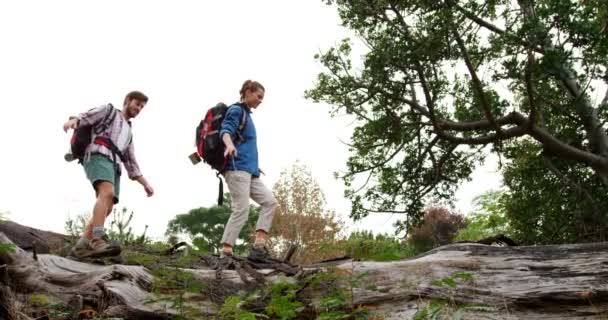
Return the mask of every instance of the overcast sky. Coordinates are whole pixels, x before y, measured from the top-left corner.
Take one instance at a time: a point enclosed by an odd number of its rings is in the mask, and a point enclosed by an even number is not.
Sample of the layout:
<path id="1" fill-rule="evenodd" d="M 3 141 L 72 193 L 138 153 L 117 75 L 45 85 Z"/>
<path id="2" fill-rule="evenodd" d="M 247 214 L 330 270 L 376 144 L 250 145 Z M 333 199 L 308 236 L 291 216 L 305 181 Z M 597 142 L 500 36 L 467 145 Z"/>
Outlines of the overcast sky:
<path id="1" fill-rule="evenodd" d="M 331 47 L 348 34 L 340 25 L 336 10 L 319 0 L 295 1 L 145 1 L 0 1 L 0 133 L 3 151 L 0 164 L 0 211 L 9 211 L 11 220 L 34 227 L 62 232 L 66 217 L 92 211 L 94 193 L 80 165 L 64 162 L 63 155 L 69 148 L 69 135 L 62 131 L 62 125 L 69 116 L 109 102 L 119 107 L 127 91 L 141 90 L 150 97 L 149 103 L 133 122 L 135 150 L 143 173 L 157 193 L 149 199 L 139 184 L 122 177 L 120 205 L 135 211 L 134 226 L 139 231 L 148 223 L 151 236 L 163 236 L 168 219 L 196 207 L 213 205 L 217 196 L 217 181 L 212 170 L 202 164 L 193 167 L 186 156 L 194 151 L 194 130 L 205 110 L 219 101 L 236 102 L 241 84 L 247 79 L 257 80 L 266 87 L 265 99 L 253 116 L 257 129 L 261 168 L 268 174 L 262 178 L 270 188 L 276 182 L 281 170 L 292 165 L 298 159 L 308 166 L 326 194 L 329 206 L 346 218 L 350 209 L 348 201 L 343 198 L 343 184 L 332 173 L 345 169 L 347 147 L 339 140 L 347 141 L 353 128 L 351 120 L 345 117 L 330 118 L 328 105 L 313 103 L 303 98 L 304 90 L 311 88 L 322 67 L 313 59 L 314 54 Z M 490 165 L 476 171 L 472 182 L 462 186 L 457 199 L 457 209 L 467 213 L 474 196 L 500 184 Z M 381 232 L 392 231 L 391 216 L 376 215 L 350 227 Z"/>

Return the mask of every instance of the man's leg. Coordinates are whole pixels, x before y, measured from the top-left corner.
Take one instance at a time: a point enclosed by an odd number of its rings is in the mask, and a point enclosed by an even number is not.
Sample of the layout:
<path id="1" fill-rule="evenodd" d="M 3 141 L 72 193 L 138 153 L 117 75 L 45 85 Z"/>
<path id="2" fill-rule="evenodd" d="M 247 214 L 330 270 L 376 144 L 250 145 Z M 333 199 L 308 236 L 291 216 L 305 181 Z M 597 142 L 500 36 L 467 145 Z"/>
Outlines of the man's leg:
<path id="1" fill-rule="evenodd" d="M 119 186 L 120 182 L 113 163 L 106 157 L 99 155 L 92 155 L 90 159 L 85 162 L 83 166 L 88 179 L 90 180 L 96 192 L 96 202 L 93 211 L 93 216 L 87 224 L 83 234 L 69 255 L 78 258 L 83 258 L 97 256 L 105 256 L 118 255 L 121 247 L 109 245 L 103 238 L 105 231 L 104 226 L 106 217 L 112 210 L 113 204 L 118 202 Z"/>
<path id="2" fill-rule="evenodd" d="M 101 232 L 103 233 L 95 238 L 101 238 L 103 235 L 105 220 L 107 216 L 111 213 L 113 206 L 113 200 L 114 196 L 112 183 L 105 181 L 98 181 L 96 185 L 97 193 L 97 199 L 93 211 L 93 216 L 89 221 L 83 235 L 86 239 L 91 240 L 94 238 L 93 232 L 95 229 L 103 231 Z"/>
<path id="3" fill-rule="evenodd" d="M 90 241 L 93 237 L 92 233 L 95 222 L 94 220 L 95 212 L 97 212 L 98 208 L 103 206 L 101 202 L 99 194 L 98 194 L 96 202 L 94 206 L 94 211 L 93 209 L 94 215 L 88 221 L 83 232 L 82 237 Z M 114 201 L 112 201 L 108 209 L 106 215 L 106 219 L 112 213 L 113 205 Z M 105 199 L 108 196 L 104 196 Z M 104 219 L 104 223 L 105 225 L 105 221 Z M 109 182 L 104 182 L 107 183 Z"/>
<path id="4" fill-rule="evenodd" d="M 249 212 L 249 204 L 251 176 L 248 172 L 240 171 L 227 171 L 224 175 L 231 195 L 232 203 L 232 212 L 228 221 L 225 227 L 222 239 L 223 253 L 232 253 L 232 249 L 240 233 L 242 228 L 247 221 Z"/>

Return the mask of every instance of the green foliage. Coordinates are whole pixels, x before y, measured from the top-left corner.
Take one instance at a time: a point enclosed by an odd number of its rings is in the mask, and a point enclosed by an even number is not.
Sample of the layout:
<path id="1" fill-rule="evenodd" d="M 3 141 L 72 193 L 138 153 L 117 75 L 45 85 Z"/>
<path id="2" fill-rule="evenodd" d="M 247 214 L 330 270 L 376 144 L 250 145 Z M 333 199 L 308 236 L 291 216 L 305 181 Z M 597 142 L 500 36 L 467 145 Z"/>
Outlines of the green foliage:
<path id="1" fill-rule="evenodd" d="M 0 253 L 13 252 L 14 252 L 16 247 L 15 246 L 14 244 L 0 244 Z M 4 219 L 4 216 L 7 214 L 4 212 L 0 212 L 0 223 L 3 223 Z"/>
<path id="2" fill-rule="evenodd" d="M 504 192 L 500 191 L 490 191 L 476 197 L 473 201 L 475 206 L 475 211 L 470 214 L 466 217 L 467 226 L 459 230 L 454 240 L 457 241 L 476 241 L 485 238 L 495 236 L 498 234 L 512 235 L 513 231 L 510 226 L 504 202 Z"/>
<path id="3" fill-rule="evenodd" d="M 152 291 L 156 297 L 146 302 L 166 301 L 171 303 L 170 307 L 179 311 L 179 319 L 193 319 L 201 316 L 199 311 L 193 306 L 188 304 L 186 297 L 189 294 L 200 294 L 208 285 L 207 283 L 197 280 L 191 272 L 182 269 L 188 266 L 190 262 L 197 259 L 196 256 L 185 254 L 176 261 L 175 265 L 171 267 L 163 266 L 153 269 L 154 281 Z"/>
<path id="4" fill-rule="evenodd" d="M 236 295 L 231 296 L 227 297 L 218 314 L 219 319 L 226 320 L 256 320 L 256 314 L 245 309 L 245 305 L 250 302 L 254 300 L 259 298 L 259 296 L 255 294 L 251 294 L 244 297 Z"/>
<path id="5" fill-rule="evenodd" d="M 413 318 L 415 320 L 440 320 L 447 319 L 460 320 L 464 319 L 464 313 L 468 311 L 487 312 L 491 312 L 496 311 L 496 309 L 482 304 L 459 304 L 455 303 L 453 298 L 451 295 L 448 299 L 432 299 L 429 304 L 417 311 Z M 448 288 L 450 290 L 456 289 L 459 284 L 463 282 L 472 281 L 473 275 L 466 272 L 457 272 L 449 276 L 431 281 L 432 284 L 436 286 Z"/>
<path id="6" fill-rule="evenodd" d="M 453 289 L 457 287 L 457 283 L 458 279 L 465 280 L 463 281 L 468 281 L 472 279 L 472 275 L 471 273 L 463 272 L 456 272 L 450 276 L 447 276 L 442 278 L 438 280 L 433 280 L 431 283 L 437 286 L 444 287 L 448 287 Z"/>
<path id="7" fill-rule="evenodd" d="M 275 318 L 283 320 L 294 319 L 303 309 L 304 304 L 301 302 L 296 300 L 296 294 L 299 289 L 298 285 L 286 282 L 279 282 L 269 287 L 270 298 L 271 297 L 269 302 L 265 309 L 267 315 L 274 316 Z"/>
<path id="8" fill-rule="evenodd" d="M 77 240 L 84 232 L 86 226 L 92 215 L 88 213 L 82 213 L 73 218 L 72 217 L 68 217 L 65 222 L 64 227 L 66 234 L 70 236 L 72 239 Z"/>
<path id="9" fill-rule="evenodd" d="M 72 316 L 75 312 L 80 310 L 70 310 L 67 306 L 62 303 L 56 298 L 42 294 L 32 294 L 27 297 L 26 302 L 24 308 L 28 313 L 39 315 L 39 318 L 43 318 L 53 320 L 66 319 Z"/>
<path id="10" fill-rule="evenodd" d="M 285 281 L 280 281 L 267 286 L 263 297 L 256 292 L 247 295 L 243 294 L 234 295 L 226 298 L 218 315 L 218 319 L 323 319 L 327 320 L 346 319 L 350 320 L 370 318 L 370 312 L 363 307 L 354 305 L 353 300 L 354 289 L 361 287 L 366 274 L 354 276 L 341 274 L 332 270 L 311 275 L 305 278 L 303 283 L 293 283 Z M 297 294 L 303 289 L 309 286 L 322 292 L 321 300 L 317 303 L 314 309 L 306 309 L 305 306 L 311 304 L 308 296 Z M 266 307 L 260 307 L 260 300 L 264 301 Z M 263 310 L 265 313 L 255 313 Z"/>
<path id="11" fill-rule="evenodd" d="M 134 215 L 133 211 L 127 214 L 128 210 L 124 207 L 120 210 L 114 208 L 112 215 L 113 219 L 110 223 L 110 227 L 107 233 L 109 238 L 113 241 L 122 245 L 143 244 L 149 242 L 149 239 L 145 236 L 149 225 L 145 225 L 145 229 L 140 236 L 135 236 L 132 231 L 131 223 Z"/>
<path id="12" fill-rule="evenodd" d="M 49 304 L 47 295 L 41 294 L 31 294 L 28 298 L 28 304 L 34 306 L 46 306 Z"/>
<path id="13" fill-rule="evenodd" d="M 317 319 L 331 320 L 338 319 L 367 319 L 370 313 L 363 307 L 354 305 L 354 289 L 361 287 L 361 281 L 368 274 L 361 274 L 356 276 L 339 274 L 337 271 L 328 270 L 330 272 L 317 274 L 310 277 L 308 281 L 313 288 L 322 289 L 324 293 L 320 302 L 317 307 Z"/>
<path id="14" fill-rule="evenodd" d="M 382 261 L 390 261 L 403 259 L 414 255 L 414 250 L 403 241 L 387 234 L 379 234 L 374 236 L 371 231 L 352 232 L 349 237 L 338 246 L 355 259 L 363 260 Z"/>
<path id="15" fill-rule="evenodd" d="M 146 225 L 144 230 L 141 235 L 137 236 L 133 233 L 131 224 L 134 214 L 133 210 L 129 212 L 125 206 L 120 209 L 114 207 L 110 216 L 112 220 L 109 224 L 109 227 L 106 231 L 107 235 L 111 241 L 119 244 L 125 246 L 131 245 L 146 244 L 150 242 L 150 240 L 146 235 L 148 225 Z M 92 215 L 89 213 L 82 213 L 73 218 L 69 216 L 64 224 L 64 228 L 66 232 L 72 239 L 76 240 L 83 234 L 88 222 L 91 220 Z"/>
<path id="16" fill-rule="evenodd" d="M 533 1 L 428 1 L 424 0 L 396 1 L 329 0 L 325 3 L 336 6 L 343 25 L 363 40 L 359 43 L 346 39 L 315 57 L 327 69 L 317 77 L 316 86 L 305 93 L 310 100 L 331 104 L 333 115 L 350 114 L 356 125 L 351 138 L 347 170 L 340 175 L 347 188 L 345 194 L 353 203 L 351 217 L 360 219 L 373 212 L 391 212 L 405 216 L 397 225 L 399 231 L 410 229 L 421 222 L 424 204 L 430 201 L 450 202 L 459 184 L 469 179 L 474 168 L 484 161 L 484 146 L 491 145 L 491 152 L 500 153 L 508 167 L 502 172 L 509 190 L 506 195 L 513 228 L 524 230 L 524 224 L 543 230 L 520 233 L 534 242 L 567 242 L 580 239 L 588 241 L 605 239 L 608 174 L 608 138 L 605 125 L 608 119 L 608 100 L 603 99 L 608 68 L 608 8 L 602 0 L 574 1 L 545 0 Z M 558 170 L 552 170 L 543 159 L 550 159 Z M 542 207 L 537 212 L 533 211 L 539 201 Z M 560 230 L 560 224 L 570 230 Z M 585 217 L 595 211 L 594 217 Z"/>
<path id="17" fill-rule="evenodd" d="M 150 268 L 159 260 L 158 256 L 156 255 L 144 253 L 132 251 L 126 251 L 122 253 L 123 263 L 131 265 L 141 265 Z"/>
<path id="18" fill-rule="evenodd" d="M 562 160 L 549 159 L 542 155 L 542 150 L 527 140 L 508 146 L 507 153 L 514 160 L 503 168 L 504 183 L 508 188 L 500 198 L 499 203 L 506 214 L 515 239 L 523 244 L 551 244 L 604 241 L 608 239 L 608 189 L 599 177 L 590 169 L 580 165 L 574 165 Z M 554 174 L 546 171 L 547 165 L 552 165 Z M 534 153 L 522 151 L 526 149 L 535 151 Z"/>
<path id="19" fill-rule="evenodd" d="M 13 252 L 15 251 L 16 246 L 13 244 L 0 244 L 0 253 Z"/>
<path id="20" fill-rule="evenodd" d="M 231 211 L 230 207 L 231 203 L 229 194 L 225 195 L 224 205 L 220 206 L 215 206 L 208 208 L 202 207 L 190 210 L 188 213 L 178 215 L 169 221 L 166 233 L 167 235 L 186 234 L 191 238 L 193 245 L 200 250 L 215 253 L 219 253 L 222 235 L 224 231 L 224 227 L 230 217 Z M 233 249 L 237 253 L 242 253 L 250 246 L 255 228 L 255 224 L 259 215 L 259 207 L 250 206 L 248 221 L 242 229 L 236 244 Z"/>
<path id="21" fill-rule="evenodd" d="M 407 242 L 414 250 L 417 253 L 425 252 L 439 246 L 451 243 L 458 231 L 467 225 L 463 216 L 443 207 L 431 206 L 426 209 L 421 224 L 413 228 L 408 234 L 408 238 Z"/>

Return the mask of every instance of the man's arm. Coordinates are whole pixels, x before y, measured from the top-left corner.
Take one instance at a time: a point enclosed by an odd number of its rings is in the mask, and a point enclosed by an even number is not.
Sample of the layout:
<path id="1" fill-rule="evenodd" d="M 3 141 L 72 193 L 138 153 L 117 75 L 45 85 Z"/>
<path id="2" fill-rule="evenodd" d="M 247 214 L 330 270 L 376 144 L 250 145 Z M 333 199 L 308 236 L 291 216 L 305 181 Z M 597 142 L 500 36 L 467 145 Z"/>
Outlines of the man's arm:
<path id="1" fill-rule="evenodd" d="M 95 108 L 89 110 L 83 113 L 76 117 L 72 117 L 64 124 L 63 128 L 66 132 L 70 129 L 75 129 L 81 126 L 88 125 L 93 125 L 102 121 L 108 112 L 111 107 L 110 105 L 102 105 L 102 106 Z"/>
<path id="2" fill-rule="evenodd" d="M 124 165 L 128 173 L 129 178 L 138 182 L 143 186 L 148 196 L 152 196 L 154 193 L 153 189 L 147 180 L 146 180 L 141 172 L 135 156 L 133 141 L 131 141 L 127 149 L 125 157 Z"/>

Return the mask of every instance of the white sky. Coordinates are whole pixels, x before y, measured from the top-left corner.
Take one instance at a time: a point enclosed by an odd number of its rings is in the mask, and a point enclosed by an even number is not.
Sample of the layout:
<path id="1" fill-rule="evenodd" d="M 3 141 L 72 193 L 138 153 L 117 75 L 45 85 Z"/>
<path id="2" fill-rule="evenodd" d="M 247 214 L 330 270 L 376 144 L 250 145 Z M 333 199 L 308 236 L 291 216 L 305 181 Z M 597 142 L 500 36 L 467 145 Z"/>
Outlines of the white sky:
<path id="1" fill-rule="evenodd" d="M 122 177 L 120 205 L 135 211 L 134 228 L 141 231 L 146 223 L 150 226 L 149 234 L 155 237 L 163 236 L 168 219 L 196 207 L 214 205 L 217 195 L 217 178 L 203 163 L 193 167 L 187 157 L 194 149 L 193 142 L 194 130 L 205 110 L 219 101 L 235 102 L 243 80 L 250 79 L 260 81 L 266 88 L 265 101 L 253 114 L 257 129 L 261 168 L 268 174 L 262 178 L 270 188 L 275 183 L 282 169 L 290 166 L 298 159 L 308 166 L 326 194 L 329 206 L 346 218 L 350 210 L 348 201 L 344 199 L 342 182 L 333 178 L 333 172 L 345 169 L 347 147 L 340 142 L 349 140 L 352 125 L 347 117 L 330 118 L 328 105 L 315 104 L 303 98 L 304 90 L 311 88 L 322 67 L 313 59 L 313 55 L 334 45 L 348 33 L 340 27 L 336 10 L 319 0 L 295 1 L 145 1 L 0 1 L 0 134 L 3 152 L 0 158 L 0 211 L 10 211 L 9 219 L 34 227 L 62 232 L 66 216 L 91 211 L 94 201 L 94 193 L 80 165 L 64 162 L 63 155 L 68 149 L 69 136 L 61 128 L 67 117 L 108 102 L 120 107 L 124 96 L 130 90 L 141 90 L 151 98 L 148 105 L 133 122 L 135 149 L 142 171 L 157 193 L 148 199 L 139 184 Z M 457 209 L 466 213 L 474 196 L 500 184 L 490 165 L 475 171 L 473 182 L 463 185 L 458 195 Z M 392 231 L 390 216 L 375 215 L 351 227 L 381 232 Z"/>

